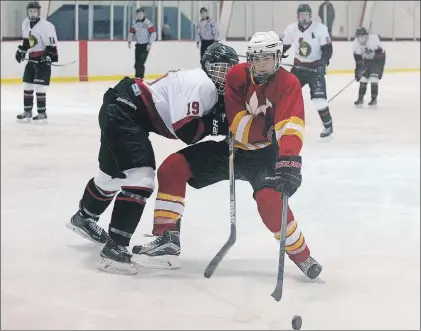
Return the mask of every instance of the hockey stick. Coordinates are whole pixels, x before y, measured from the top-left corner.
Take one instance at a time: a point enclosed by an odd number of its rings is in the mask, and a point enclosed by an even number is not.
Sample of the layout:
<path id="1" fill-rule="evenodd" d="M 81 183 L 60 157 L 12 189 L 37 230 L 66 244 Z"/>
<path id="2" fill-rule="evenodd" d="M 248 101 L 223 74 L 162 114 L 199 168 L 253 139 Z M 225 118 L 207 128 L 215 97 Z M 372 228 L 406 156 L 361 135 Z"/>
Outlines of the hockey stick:
<path id="1" fill-rule="evenodd" d="M 331 98 L 328 100 L 328 104 L 329 103 L 334 99 L 346 89 L 355 81 L 356 81 L 356 78 L 355 78 L 351 81 L 344 87 Z M 363 69 L 360 73 L 359 71 L 359 76 L 362 76 L 366 70 L 367 69 Z"/>
<path id="2" fill-rule="evenodd" d="M 285 261 L 285 254 L 286 232 L 287 223 L 288 207 L 288 195 L 284 194 L 282 196 L 282 212 L 281 227 L 280 240 L 279 261 L 276 286 L 275 289 L 271 295 L 275 300 L 279 302 L 281 300 L 283 292 L 284 265 Z"/>
<path id="3" fill-rule="evenodd" d="M 281 63 L 281 66 L 286 66 L 295 68 L 305 71 L 313 72 L 315 73 L 318 71 L 315 69 L 310 68 L 297 65 L 296 65 Z M 244 55 L 237 55 L 242 58 L 246 58 L 246 56 Z"/>
<path id="4" fill-rule="evenodd" d="M 329 103 L 334 99 L 346 89 L 353 83 L 355 83 L 353 82 L 357 80 L 355 78 L 351 81 L 344 87 L 331 98 L 328 100 L 328 104 Z"/>
<path id="5" fill-rule="evenodd" d="M 217 267 L 229 250 L 234 244 L 236 241 L 236 203 L 235 188 L 234 165 L 234 138 L 233 134 L 229 131 L 229 173 L 230 195 L 230 234 L 228 240 L 212 260 L 211 260 L 206 269 L 204 275 L 206 278 L 210 278 L 213 274 Z"/>
<path id="6" fill-rule="evenodd" d="M 49 63 L 45 63 L 43 64 L 59 67 L 70 65 L 76 63 L 76 61 L 72 61 L 72 62 L 61 64 Z M 38 64 L 40 64 L 40 62 L 35 60 L 25 59 L 23 60 L 26 60 L 28 62 Z"/>

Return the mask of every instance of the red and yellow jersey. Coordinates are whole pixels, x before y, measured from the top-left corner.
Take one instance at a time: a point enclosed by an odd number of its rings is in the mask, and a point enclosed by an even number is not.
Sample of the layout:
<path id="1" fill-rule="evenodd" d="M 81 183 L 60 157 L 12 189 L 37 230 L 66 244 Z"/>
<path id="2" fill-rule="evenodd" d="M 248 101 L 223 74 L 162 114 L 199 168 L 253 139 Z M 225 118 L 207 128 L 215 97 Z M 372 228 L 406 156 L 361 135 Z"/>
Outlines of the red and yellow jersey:
<path id="1" fill-rule="evenodd" d="M 298 155 L 302 148 L 304 129 L 304 105 L 301 86 L 297 78 L 283 68 L 279 68 L 274 78 L 267 84 L 258 85 L 254 83 L 246 63 L 240 63 L 233 66 L 229 71 L 226 78 L 225 95 L 225 106 L 230 129 L 235 138 L 235 146 L 241 149 L 250 150 L 263 148 L 271 144 L 271 137 L 268 137 L 268 128 L 273 125 L 279 147 L 280 155 Z"/>

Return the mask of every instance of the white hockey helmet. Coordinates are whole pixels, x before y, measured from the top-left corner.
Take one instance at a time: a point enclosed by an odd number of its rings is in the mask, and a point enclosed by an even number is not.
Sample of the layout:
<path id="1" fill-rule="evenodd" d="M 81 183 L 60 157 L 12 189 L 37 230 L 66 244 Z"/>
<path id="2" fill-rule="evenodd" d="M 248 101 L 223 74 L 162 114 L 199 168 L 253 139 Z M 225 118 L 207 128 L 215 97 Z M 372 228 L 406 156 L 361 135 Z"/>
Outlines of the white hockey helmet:
<path id="1" fill-rule="evenodd" d="M 246 56 L 247 62 L 253 78 L 257 84 L 265 84 L 273 77 L 278 69 L 279 69 L 283 51 L 283 44 L 278 34 L 273 31 L 267 32 L 256 32 L 248 43 L 247 45 Z"/>

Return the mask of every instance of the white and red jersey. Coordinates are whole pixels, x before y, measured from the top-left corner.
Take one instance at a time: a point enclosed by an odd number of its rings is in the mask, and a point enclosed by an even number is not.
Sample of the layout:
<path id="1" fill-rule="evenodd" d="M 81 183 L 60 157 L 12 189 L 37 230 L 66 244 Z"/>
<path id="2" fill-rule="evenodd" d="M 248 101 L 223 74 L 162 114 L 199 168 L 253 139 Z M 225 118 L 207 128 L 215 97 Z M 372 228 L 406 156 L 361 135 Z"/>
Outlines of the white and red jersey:
<path id="1" fill-rule="evenodd" d="M 298 65 L 304 64 L 318 64 L 316 63 L 322 59 L 322 47 L 331 44 L 331 40 L 326 25 L 313 21 L 305 28 L 301 27 L 298 23 L 293 23 L 288 26 L 284 32 L 282 38 L 284 45 L 294 45 L 295 53 L 294 63 Z"/>
<path id="2" fill-rule="evenodd" d="M 133 93 L 141 98 L 151 121 L 157 133 L 165 137 L 173 139 L 181 138 L 176 133 L 186 124 L 193 120 L 207 115 L 216 104 L 218 100 L 218 95 L 217 90 L 213 82 L 201 68 L 197 68 L 199 69 L 171 71 L 162 77 L 151 83 L 148 83 L 140 79 L 135 79 L 136 84 L 132 85 Z"/>
<path id="3" fill-rule="evenodd" d="M 29 48 L 28 52 L 30 57 L 38 57 L 44 54 L 46 47 L 48 46 L 57 47 L 57 38 L 55 26 L 51 23 L 41 18 L 39 20 L 32 28 L 31 23 L 27 17 L 22 24 L 22 34 L 23 38 L 29 40 Z"/>
<path id="4" fill-rule="evenodd" d="M 376 52 L 379 53 L 383 53 L 383 51 L 381 43 L 378 35 L 374 34 L 369 34 L 365 45 L 359 43 L 358 38 L 355 38 L 353 42 L 353 51 L 355 55 L 359 55 L 365 60 L 372 60 L 376 57 Z"/>

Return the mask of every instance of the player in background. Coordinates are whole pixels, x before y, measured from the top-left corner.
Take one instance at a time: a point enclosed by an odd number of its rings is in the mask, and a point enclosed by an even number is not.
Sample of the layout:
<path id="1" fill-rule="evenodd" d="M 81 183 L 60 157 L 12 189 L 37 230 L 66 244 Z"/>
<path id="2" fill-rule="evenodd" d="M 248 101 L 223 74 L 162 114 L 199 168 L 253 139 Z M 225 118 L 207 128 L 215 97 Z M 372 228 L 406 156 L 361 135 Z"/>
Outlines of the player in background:
<path id="1" fill-rule="evenodd" d="M 51 71 L 51 62 L 58 62 L 57 41 L 56 31 L 53 24 L 45 20 L 40 17 L 41 6 L 36 1 L 28 2 L 27 9 L 27 17 L 22 24 L 23 44 L 19 45 L 15 56 L 18 63 L 22 62 L 25 58 L 27 53 L 29 54 L 29 59 L 37 62 L 29 62 L 26 64 L 23 76 L 24 90 L 24 112 L 16 116 L 19 122 L 30 122 L 31 118 L 36 123 L 47 123 L 46 104 L 46 95 L 47 87 L 50 83 Z M 37 106 L 38 115 L 32 118 L 32 112 L 34 101 L 34 89 L 36 94 Z"/>
<path id="2" fill-rule="evenodd" d="M 292 23 L 286 29 L 282 37 L 285 53 L 294 43 L 295 49 L 295 53 L 294 64 L 302 67 L 306 67 L 316 69 L 317 73 L 307 71 L 294 67 L 291 71 L 299 80 L 302 87 L 309 84 L 311 98 L 324 126 L 320 136 L 322 138 L 330 136 L 333 132 L 333 124 L 327 99 L 326 82 L 325 77 L 326 73 L 326 69 L 329 64 L 333 50 L 331 40 L 326 26 L 321 23 L 312 21 L 312 10 L 308 4 L 300 4 L 297 10 L 298 23 Z"/>
<path id="3" fill-rule="evenodd" d="M 228 124 L 218 99 L 223 89 L 226 72 L 233 64 L 238 63 L 238 56 L 232 47 L 215 43 L 208 48 L 207 53 L 211 54 L 202 68 L 170 72 L 161 78 L 149 84 L 138 78 L 131 79 L 126 77 L 105 93 L 99 115 L 99 124 L 101 131 L 101 144 L 98 157 L 99 169 L 97 175 L 89 180 L 86 186 L 77 212 L 66 226 L 84 237 L 93 241 L 106 244 L 100 253 L 102 260 L 98 266 L 100 270 L 126 274 L 135 274 L 138 270 L 131 260 L 131 255 L 126 248 L 140 220 L 147 201 L 154 189 L 156 168 L 154 152 L 148 134 L 152 132 L 170 139 L 179 139 L 188 144 L 196 143 L 208 135 L 217 135 L 228 130 Z M 108 233 L 96 224 L 100 216 L 110 204 L 115 196 L 115 200 Z"/>
<path id="4" fill-rule="evenodd" d="M 357 107 L 363 105 L 368 83 L 370 80 L 371 86 L 371 101 L 367 104 L 370 106 L 377 106 L 378 88 L 379 81 L 382 77 L 384 69 L 386 56 L 384 49 L 383 49 L 378 35 L 374 34 L 369 34 L 365 27 L 359 27 L 356 31 L 356 36 L 353 42 L 353 49 L 356 66 L 355 71 L 355 77 L 360 83 L 358 98 L 354 103 Z"/>
<path id="5" fill-rule="evenodd" d="M 247 63 L 235 64 L 227 74 L 225 92 L 225 106 L 230 129 L 235 138 L 235 178 L 250 182 L 254 191 L 253 196 L 256 202 L 261 219 L 271 233 L 279 240 L 282 214 L 282 192 L 292 196 L 301 185 L 301 152 L 304 130 L 304 105 L 301 87 L 297 78 L 279 65 L 282 55 L 283 45 L 278 35 L 274 32 L 256 32 L 247 45 Z M 228 180 L 229 159 L 229 148 L 226 140 L 220 141 L 205 141 L 185 148 L 169 156 L 157 170 L 159 187 L 155 205 L 153 235 L 158 237 L 147 245 L 133 246 L 133 253 L 149 257 L 150 264 L 163 267 L 176 265 L 180 250 L 180 224 L 185 205 L 186 183 L 197 190 L 224 180 Z M 291 260 L 298 266 L 307 277 L 314 279 L 320 274 L 322 266 L 310 256 L 310 250 L 296 221 L 292 210 L 288 208 L 286 251 Z M 203 61 L 212 61 L 205 53 Z"/>

